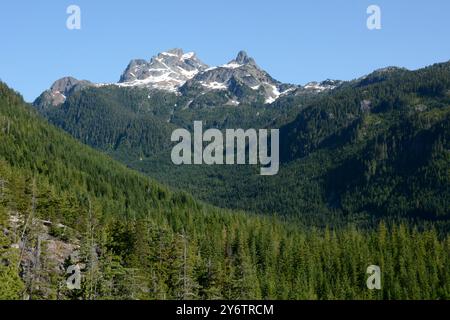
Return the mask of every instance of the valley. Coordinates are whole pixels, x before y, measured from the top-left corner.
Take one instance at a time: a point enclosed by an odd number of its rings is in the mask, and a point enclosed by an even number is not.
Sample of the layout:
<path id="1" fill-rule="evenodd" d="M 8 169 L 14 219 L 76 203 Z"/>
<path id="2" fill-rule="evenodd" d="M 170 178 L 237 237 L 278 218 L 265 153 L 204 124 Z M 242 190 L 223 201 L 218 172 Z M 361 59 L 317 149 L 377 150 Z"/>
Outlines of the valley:
<path id="1" fill-rule="evenodd" d="M 450 294 L 449 183 L 450 63 L 442 63 L 415 71 L 393 68 L 377 71 L 365 77 L 320 90 L 317 84 L 309 88 L 299 86 L 269 102 L 266 91 L 253 89 L 231 77 L 228 89 L 200 88 L 188 80 L 175 91 L 154 89 L 155 82 L 138 81 L 139 86 L 99 85 L 67 78 L 58 81 L 31 106 L 5 84 L 0 83 L 0 228 L 0 297 L 5 299 L 64 300 L 289 299 L 448 299 Z M 191 133 L 198 118 L 203 121 L 203 129 L 223 135 L 230 127 L 259 130 L 280 128 L 280 167 L 277 175 L 261 176 L 257 165 L 235 166 L 173 165 L 170 155 L 175 143 L 169 138 L 177 128 Z M 366 289 L 367 267 L 377 265 L 384 276 L 379 290 Z M 240 53 L 240 58 L 224 69 L 227 77 L 243 63 L 255 73 L 255 61 Z M 80 270 L 80 290 L 66 284 L 72 275 L 68 270 Z M 192 55 L 170 53 L 169 58 L 190 59 Z M 239 105 L 229 106 L 228 99 L 238 99 Z M 268 81 L 268 76 L 260 70 L 256 73 Z M 243 91 L 234 91 L 238 81 Z"/>
<path id="2" fill-rule="evenodd" d="M 187 190 L 200 199 L 221 207 L 286 216 L 310 216 L 313 225 L 337 225 L 347 221 L 370 225 L 386 218 L 407 221 L 421 220 L 441 225 L 447 230 L 448 206 L 448 177 L 445 164 L 448 160 L 449 66 L 448 62 L 413 71 L 393 67 L 378 70 L 366 76 L 347 82 L 330 80 L 299 86 L 281 84 L 259 68 L 254 60 L 241 51 L 236 59 L 224 66 L 211 68 L 200 62 L 194 54 L 186 55 L 180 49 L 160 54 L 151 61 L 162 61 L 172 71 L 179 62 L 202 66 L 193 78 L 180 83 L 176 92 L 141 85 L 122 87 L 114 85 L 88 88 L 74 92 L 64 103 L 56 107 L 48 107 L 42 100 L 46 93 L 34 102 L 37 109 L 50 121 L 83 142 L 108 154 L 127 165 L 176 189 Z M 220 130 L 224 135 L 227 128 L 260 129 L 280 128 L 280 172 L 269 179 L 255 176 L 258 166 L 213 166 L 202 165 L 178 167 L 171 162 L 171 151 L 174 145 L 170 138 L 173 131 L 179 127 L 192 132 L 194 121 L 202 120 L 204 129 Z M 256 82 L 271 83 L 290 90 L 270 103 L 265 102 L 266 93 L 251 88 Z M 225 89 L 206 89 L 201 85 L 207 79 L 228 81 Z M 240 101 L 238 106 L 228 106 L 229 99 Z M 120 79 L 129 79 L 130 65 Z M 243 78 L 243 72 L 250 72 L 254 80 Z M 194 62 L 186 62 L 183 57 L 195 58 Z"/>

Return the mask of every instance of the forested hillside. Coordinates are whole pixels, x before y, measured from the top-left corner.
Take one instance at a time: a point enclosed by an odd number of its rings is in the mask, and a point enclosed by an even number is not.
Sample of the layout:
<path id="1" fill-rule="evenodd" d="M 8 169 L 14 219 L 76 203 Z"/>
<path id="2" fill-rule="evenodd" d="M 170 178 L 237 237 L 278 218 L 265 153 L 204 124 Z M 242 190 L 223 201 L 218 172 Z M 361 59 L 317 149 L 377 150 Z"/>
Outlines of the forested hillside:
<path id="1" fill-rule="evenodd" d="M 145 89 L 108 87 L 85 89 L 71 96 L 62 106 L 40 110 L 52 122 L 83 142 L 106 152 L 122 162 L 174 188 L 188 190 L 199 198 L 221 207 L 278 215 L 310 217 L 308 223 L 321 226 L 325 224 L 345 224 L 349 221 L 375 226 L 384 218 L 435 223 L 448 230 L 450 199 L 450 149 L 449 145 L 450 77 L 450 63 L 441 63 L 417 71 L 395 68 L 382 69 L 360 79 L 343 83 L 333 90 L 314 94 L 297 92 L 283 96 L 272 104 L 242 104 L 236 107 L 222 106 L 219 93 L 208 92 L 208 107 L 189 105 L 190 97 L 160 92 L 148 93 Z M 202 120 L 207 128 L 281 128 L 280 148 L 282 163 L 279 174 L 273 177 L 259 177 L 255 168 L 247 166 L 174 166 L 170 159 L 170 131 L 180 126 L 190 129 L 194 120 Z"/>
<path id="2" fill-rule="evenodd" d="M 419 231 L 404 225 L 381 224 L 373 230 L 359 230 L 351 225 L 338 229 L 303 229 L 301 218 L 285 221 L 277 217 L 265 217 L 215 208 L 197 201 L 187 194 L 169 190 L 80 143 L 45 121 L 13 91 L 0 82 L 0 298 L 9 299 L 244 299 L 274 298 L 291 299 L 420 299 L 450 299 L 450 236 L 436 233 L 432 227 Z M 366 268 L 373 263 L 379 265 L 383 273 L 381 291 L 369 291 L 366 286 Z M 82 268 L 82 285 L 80 290 L 68 290 L 65 283 L 67 266 L 78 263 Z"/>

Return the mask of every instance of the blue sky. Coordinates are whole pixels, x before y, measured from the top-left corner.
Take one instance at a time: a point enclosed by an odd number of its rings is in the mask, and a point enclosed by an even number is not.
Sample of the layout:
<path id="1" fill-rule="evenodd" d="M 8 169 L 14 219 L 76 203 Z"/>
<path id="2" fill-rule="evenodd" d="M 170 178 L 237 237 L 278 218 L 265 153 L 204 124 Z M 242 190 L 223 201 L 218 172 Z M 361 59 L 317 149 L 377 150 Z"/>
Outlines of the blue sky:
<path id="1" fill-rule="evenodd" d="M 450 0 L 413 1 L 409 0 L 316 0 L 312 1 L 288 0 L 267 1 L 231 0 L 173 0 L 169 1 L 137 0 L 118 1 L 88 0 L 22 1 L 2 1 L 0 12 L 0 79 L 23 94 L 28 101 L 32 101 L 56 79 L 68 75 L 97 82 L 116 82 L 131 58 L 149 58 L 158 52 L 177 47 L 196 52 L 201 60 L 210 65 L 224 64 L 233 58 L 243 48 L 266 70 L 279 81 L 299 84 L 329 78 L 350 80 L 382 67 L 394 65 L 413 69 L 450 59 Z M 366 26 L 366 8 L 372 4 L 380 5 L 382 12 L 382 30 L 369 31 Z M 81 7 L 82 30 L 68 30 L 66 9 L 71 3 Z"/>

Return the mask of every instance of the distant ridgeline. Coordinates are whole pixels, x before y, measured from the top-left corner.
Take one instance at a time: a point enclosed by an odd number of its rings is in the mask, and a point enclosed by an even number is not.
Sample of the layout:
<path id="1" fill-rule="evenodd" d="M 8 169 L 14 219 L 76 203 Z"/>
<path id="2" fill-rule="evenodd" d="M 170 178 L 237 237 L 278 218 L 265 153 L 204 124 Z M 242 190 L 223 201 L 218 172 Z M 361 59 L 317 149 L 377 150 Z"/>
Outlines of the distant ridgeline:
<path id="1" fill-rule="evenodd" d="M 35 101 L 35 106 L 50 122 L 63 129 L 82 142 L 105 152 L 126 165 L 176 189 L 186 191 L 198 198 L 220 207 L 292 217 L 301 217 L 310 224 L 322 226 L 326 224 L 337 226 L 351 222 L 370 227 L 385 219 L 434 224 L 448 231 L 450 212 L 450 154 L 449 149 L 450 63 L 442 63 L 415 71 L 392 67 L 376 71 L 362 78 L 347 82 L 330 80 L 299 86 L 280 83 L 258 67 L 254 60 L 242 52 L 228 64 L 217 67 L 206 66 L 193 54 L 186 54 L 177 49 L 158 55 L 148 62 L 144 60 L 133 60 L 117 84 L 96 84 L 65 77 Z M 228 128 L 280 129 L 280 148 L 281 164 L 277 175 L 266 177 L 259 176 L 259 166 L 176 166 L 171 160 L 172 143 L 170 138 L 173 131 L 181 127 L 193 133 L 193 121 L 202 121 L 204 129 L 218 129 L 224 132 Z"/>

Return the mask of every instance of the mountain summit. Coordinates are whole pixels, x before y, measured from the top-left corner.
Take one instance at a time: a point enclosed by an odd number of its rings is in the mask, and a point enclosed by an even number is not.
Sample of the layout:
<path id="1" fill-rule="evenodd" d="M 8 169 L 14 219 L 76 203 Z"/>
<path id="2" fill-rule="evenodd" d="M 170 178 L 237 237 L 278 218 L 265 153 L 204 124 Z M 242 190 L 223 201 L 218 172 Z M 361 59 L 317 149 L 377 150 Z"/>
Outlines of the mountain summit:
<path id="1" fill-rule="evenodd" d="M 137 60 L 132 60 L 122 75 L 118 84 L 120 86 L 144 86 L 153 89 L 157 89 L 171 91 L 175 91 L 187 81 L 200 72 L 208 68 L 208 66 L 199 60 L 193 52 L 184 53 L 182 49 L 177 48 L 161 53 L 147 61 L 141 59 Z"/>
<path id="2" fill-rule="evenodd" d="M 209 91 L 229 91 L 230 100 L 237 104 L 242 97 L 238 93 L 243 91 L 242 86 L 254 91 L 255 96 L 263 96 L 265 103 L 271 103 L 277 99 L 287 87 L 280 82 L 275 80 L 266 72 L 258 67 L 254 59 L 248 56 L 245 51 L 240 51 L 235 59 L 224 65 L 210 68 L 196 57 L 195 52 L 184 53 L 182 49 L 174 49 L 161 53 L 154 57 L 148 62 L 144 60 L 132 60 L 121 77 L 118 86 L 141 86 L 155 89 L 176 92 L 183 86 L 183 92 L 192 91 L 203 94 Z"/>
<path id="3" fill-rule="evenodd" d="M 224 65 L 216 67 L 209 68 L 197 75 L 187 82 L 184 89 L 195 88 L 200 87 L 207 91 L 216 90 L 224 90 L 228 91 L 234 95 L 234 101 L 240 101 L 246 95 L 262 96 L 265 103 L 272 103 L 282 94 L 291 88 L 295 88 L 296 86 L 284 84 L 274 79 L 265 71 L 258 67 L 254 59 L 248 56 L 245 51 L 240 51 L 235 59 Z"/>
<path id="4" fill-rule="evenodd" d="M 256 66 L 256 64 L 253 58 L 249 57 L 245 51 L 240 51 L 237 56 L 235 60 L 236 63 L 241 64 L 252 64 Z"/>
<path id="5" fill-rule="evenodd" d="M 44 108 L 52 106 L 57 106 L 65 102 L 66 97 L 82 89 L 90 86 L 94 86 L 94 84 L 88 81 L 84 80 L 78 80 L 72 77 L 64 77 L 54 82 L 50 88 L 42 93 L 35 101 L 35 105 Z"/>

